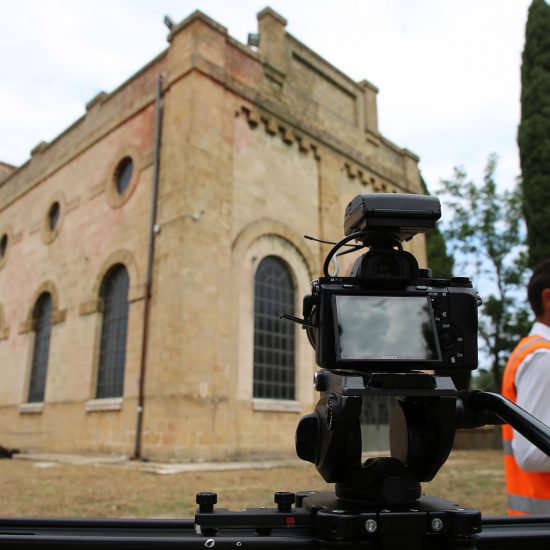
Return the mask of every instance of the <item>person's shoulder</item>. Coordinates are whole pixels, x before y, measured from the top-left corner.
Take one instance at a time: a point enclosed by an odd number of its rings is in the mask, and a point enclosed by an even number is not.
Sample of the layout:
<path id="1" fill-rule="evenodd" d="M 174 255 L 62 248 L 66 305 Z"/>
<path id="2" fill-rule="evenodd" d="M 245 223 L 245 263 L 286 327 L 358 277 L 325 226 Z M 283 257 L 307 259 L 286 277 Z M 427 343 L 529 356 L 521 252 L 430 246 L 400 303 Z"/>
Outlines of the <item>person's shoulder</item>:
<path id="1" fill-rule="evenodd" d="M 533 325 L 529 334 L 529 338 L 534 336 L 538 337 L 545 342 L 550 346 L 550 326 L 547 325 L 541 322 L 536 321 Z"/>
<path id="2" fill-rule="evenodd" d="M 540 346 L 526 357 L 524 359 L 518 367 L 515 378 L 516 387 L 528 381 L 531 383 L 542 384 L 547 388 L 550 383 L 550 341 L 548 346 Z"/>

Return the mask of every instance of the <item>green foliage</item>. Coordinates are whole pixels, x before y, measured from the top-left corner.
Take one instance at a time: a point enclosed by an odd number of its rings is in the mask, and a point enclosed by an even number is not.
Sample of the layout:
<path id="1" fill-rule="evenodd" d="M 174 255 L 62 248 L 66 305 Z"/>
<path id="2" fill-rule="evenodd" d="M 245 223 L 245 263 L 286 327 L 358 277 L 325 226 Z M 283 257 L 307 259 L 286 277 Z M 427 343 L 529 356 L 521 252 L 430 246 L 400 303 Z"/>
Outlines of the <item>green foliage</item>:
<path id="1" fill-rule="evenodd" d="M 448 254 L 446 249 L 445 240 L 437 226 L 435 229 L 426 234 L 426 243 L 428 263 L 434 277 L 443 278 L 448 278 L 452 277 L 454 262 L 453 258 Z M 425 194 L 430 195 L 427 185 L 421 175 L 421 184 Z"/>
<path id="2" fill-rule="evenodd" d="M 444 237 L 438 228 L 435 229 L 426 235 L 426 240 L 428 263 L 434 277 L 443 278 L 452 278 L 454 263 L 453 257 L 447 254 Z"/>
<path id="3" fill-rule="evenodd" d="M 494 177 L 497 161 L 496 155 L 491 155 L 488 160 L 482 185 L 477 185 L 468 179 L 464 171 L 456 168 L 452 179 L 443 181 L 441 192 L 447 197 L 442 201 L 444 213 L 452 215 L 444 232 L 447 242 L 454 245 L 455 259 L 457 255 L 462 259 L 459 263 L 462 274 L 470 276 L 477 287 L 481 286 L 483 304 L 479 313 L 479 333 L 485 349 L 491 360 L 490 368 L 494 390 L 500 390 L 503 368 L 507 357 L 518 341 L 528 331 L 529 313 L 525 306 L 527 259 L 524 242 L 519 190 L 499 191 Z M 482 289 L 491 287 L 486 293 Z"/>
<path id="4" fill-rule="evenodd" d="M 525 44 L 522 58 L 521 77 L 522 88 L 521 97 L 521 120 L 518 131 L 518 142 L 520 153 L 522 176 L 523 210 L 527 228 L 527 240 L 529 248 L 529 264 L 532 268 L 550 257 L 550 241 L 547 236 L 550 232 L 550 6 L 543 0 L 534 0 L 530 6 L 526 27 Z"/>
<path id="5" fill-rule="evenodd" d="M 494 386 L 495 382 L 493 376 L 491 372 L 485 369 L 479 369 L 476 373 L 471 380 L 471 389 L 476 389 L 488 392 L 495 392 L 499 393 L 501 389 Z"/>

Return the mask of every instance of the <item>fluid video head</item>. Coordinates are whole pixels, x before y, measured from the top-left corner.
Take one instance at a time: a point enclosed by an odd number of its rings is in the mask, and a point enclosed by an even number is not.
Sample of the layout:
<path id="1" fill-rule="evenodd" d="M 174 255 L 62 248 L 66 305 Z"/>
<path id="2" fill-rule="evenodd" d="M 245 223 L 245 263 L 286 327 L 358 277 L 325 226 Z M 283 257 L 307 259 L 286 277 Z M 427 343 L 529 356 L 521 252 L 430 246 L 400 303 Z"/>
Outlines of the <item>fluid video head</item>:
<path id="1" fill-rule="evenodd" d="M 304 298 L 304 324 L 310 341 L 316 351 L 316 362 L 320 367 L 331 370 L 398 372 L 423 369 L 449 368 L 459 370 L 474 370 L 477 366 L 477 310 L 479 299 L 468 278 L 435 279 L 427 269 L 420 270 L 414 255 L 403 250 L 402 242 L 433 229 L 441 214 L 440 202 L 436 197 L 387 193 L 359 195 L 347 205 L 344 223 L 345 237 L 331 249 L 325 261 L 324 276 L 312 282 L 312 292 Z M 358 243 L 342 254 L 368 248 L 368 252 L 357 258 L 348 278 L 329 273 L 330 262 L 338 255 L 339 250 L 352 241 Z"/>

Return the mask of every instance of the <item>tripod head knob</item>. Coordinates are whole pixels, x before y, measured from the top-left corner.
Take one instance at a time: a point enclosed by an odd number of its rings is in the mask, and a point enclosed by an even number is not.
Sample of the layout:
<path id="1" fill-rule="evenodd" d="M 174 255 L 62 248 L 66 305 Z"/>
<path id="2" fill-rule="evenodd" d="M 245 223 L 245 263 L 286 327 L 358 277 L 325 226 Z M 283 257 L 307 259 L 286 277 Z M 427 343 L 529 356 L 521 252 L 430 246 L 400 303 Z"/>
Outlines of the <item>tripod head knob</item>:
<path id="1" fill-rule="evenodd" d="M 274 492 L 274 501 L 277 505 L 279 511 L 286 512 L 290 512 L 292 504 L 295 502 L 295 493 L 289 492 Z"/>
<path id="2" fill-rule="evenodd" d="M 217 502 L 217 494 L 213 492 L 200 492 L 196 494 L 196 502 L 199 506 L 199 511 L 202 513 L 208 513 L 213 512 L 214 506 Z"/>

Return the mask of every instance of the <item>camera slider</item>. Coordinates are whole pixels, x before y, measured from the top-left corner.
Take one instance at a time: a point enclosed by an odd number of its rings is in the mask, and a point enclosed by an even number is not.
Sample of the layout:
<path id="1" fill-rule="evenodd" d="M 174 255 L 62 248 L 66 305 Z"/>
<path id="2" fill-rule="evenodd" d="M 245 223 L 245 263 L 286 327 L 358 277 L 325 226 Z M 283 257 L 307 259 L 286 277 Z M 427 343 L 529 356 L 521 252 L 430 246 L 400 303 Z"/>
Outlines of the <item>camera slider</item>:
<path id="1" fill-rule="evenodd" d="M 297 493 L 275 493 L 274 499 L 278 507 L 269 509 L 249 509 L 243 512 L 234 512 L 214 509 L 215 493 L 197 493 L 199 509 L 195 517 L 197 533 L 213 541 L 222 540 L 236 533 L 256 536 L 256 547 L 273 547 L 272 543 L 282 544 L 285 538 L 291 537 L 295 540 L 306 535 L 317 540 L 321 547 L 398 549 L 419 550 L 425 548 L 448 548 L 475 549 L 481 530 L 481 515 L 478 510 L 461 508 L 454 503 L 435 497 L 424 496 L 410 506 L 371 507 L 351 506 L 331 493 L 301 492 Z"/>
<path id="2" fill-rule="evenodd" d="M 314 513 L 300 505 L 285 514 L 277 509 L 267 510 L 263 509 L 234 512 L 229 516 L 222 510 L 214 510 L 207 519 L 207 513 L 199 511 L 194 519 L 160 519 L 0 518 L 0 546 L 20 548 L 68 548 L 87 549 L 110 548 L 148 550 L 213 548 L 217 550 L 312 549 L 362 548 L 387 550 L 392 548 L 409 549 L 417 548 L 420 540 L 426 548 L 497 550 L 547 550 L 550 546 L 550 516 L 498 516 L 482 518 L 482 528 L 480 534 L 460 536 L 468 530 L 468 525 L 477 526 L 474 514 L 469 518 L 469 511 L 446 506 L 444 502 L 435 502 L 429 497 L 423 497 L 443 510 L 438 512 L 418 508 L 419 514 L 408 520 L 417 509 L 399 510 L 393 507 L 380 510 L 375 518 L 358 513 L 333 510 L 338 519 L 334 523 L 331 514 L 322 509 Z M 261 522 L 274 517 L 270 527 L 262 530 Z M 312 533 L 315 527 L 326 538 L 320 539 Z M 206 524 L 214 526 L 215 534 L 207 528 L 201 528 Z M 297 504 L 301 493 L 296 493 Z M 347 534 L 342 541 L 341 532 Z"/>

